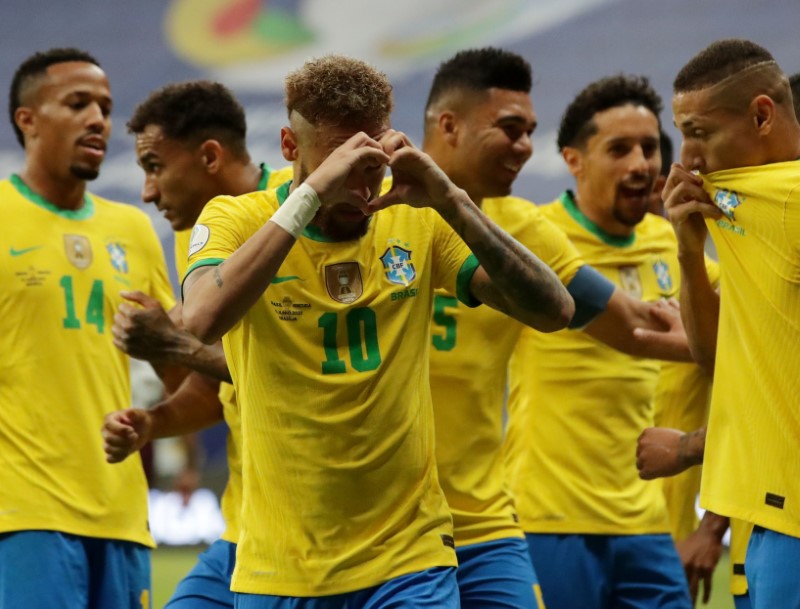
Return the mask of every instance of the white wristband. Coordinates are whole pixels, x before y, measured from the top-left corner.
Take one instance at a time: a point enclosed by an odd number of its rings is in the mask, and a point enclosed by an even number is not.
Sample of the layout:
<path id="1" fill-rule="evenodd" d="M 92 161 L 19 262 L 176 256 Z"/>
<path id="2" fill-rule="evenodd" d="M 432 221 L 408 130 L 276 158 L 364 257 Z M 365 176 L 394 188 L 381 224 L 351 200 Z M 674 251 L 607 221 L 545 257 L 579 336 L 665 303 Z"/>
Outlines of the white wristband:
<path id="1" fill-rule="evenodd" d="M 285 201 L 269 220 L 276 224 L 292 235 L 297 240 L 305 228 L 315 216 L 321 205 L 321 201 L 312 187 L 304 183 L 294 189 Z"/>

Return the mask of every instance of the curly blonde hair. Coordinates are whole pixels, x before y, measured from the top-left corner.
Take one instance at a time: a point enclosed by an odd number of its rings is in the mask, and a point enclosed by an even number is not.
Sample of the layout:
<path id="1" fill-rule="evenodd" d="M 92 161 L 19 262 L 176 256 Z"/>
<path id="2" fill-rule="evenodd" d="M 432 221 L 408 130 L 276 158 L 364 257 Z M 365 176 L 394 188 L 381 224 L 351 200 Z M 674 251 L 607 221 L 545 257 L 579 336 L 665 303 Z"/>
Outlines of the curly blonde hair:
<path id="1" fill-rule="evenodd" d="M 289 73 L 285 80 L 285 102 L 289 117 L 296 112 L 313 125 L 350 126 L 376 125 L 387 121 L 393 108 L 392 87 L 386 75 L 363 61 L 340 55 L 330 55 L 308 61 L 299 69 Z"/>

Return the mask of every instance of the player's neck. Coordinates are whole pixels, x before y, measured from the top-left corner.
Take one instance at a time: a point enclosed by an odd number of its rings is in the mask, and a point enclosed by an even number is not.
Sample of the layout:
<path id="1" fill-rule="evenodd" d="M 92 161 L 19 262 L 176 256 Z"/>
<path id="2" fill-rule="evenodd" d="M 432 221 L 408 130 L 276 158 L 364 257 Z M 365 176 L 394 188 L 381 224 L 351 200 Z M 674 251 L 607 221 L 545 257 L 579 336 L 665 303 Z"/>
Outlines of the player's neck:
<path id="1" fill-rule="evenodd" d="M 66 178 L 61 178 L 53 175 L 42 168 L 27 162 L 24 169 L 19 173 L 19 177 L 32 192 L 41 197 L 56 207 L 66 210 L 77 210 L 83 207 L 86 188 L 86 182 L 76 177 L 70 176 Z"/>
<path id="2" fill-rule="evenodd" d="M 246 164 L 238 165 L 231 167 L 227 177 L 230 187 L 224 191 L 233 196 L 237 196 L 257 191 L 262 177 L 262 168 L 252 162 Z"/>

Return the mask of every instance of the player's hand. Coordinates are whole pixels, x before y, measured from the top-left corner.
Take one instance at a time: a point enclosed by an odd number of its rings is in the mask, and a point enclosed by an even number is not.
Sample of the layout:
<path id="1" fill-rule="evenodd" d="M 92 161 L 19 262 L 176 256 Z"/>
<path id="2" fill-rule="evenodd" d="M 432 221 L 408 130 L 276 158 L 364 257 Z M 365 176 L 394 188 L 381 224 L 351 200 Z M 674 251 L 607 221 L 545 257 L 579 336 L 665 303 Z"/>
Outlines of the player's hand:
<path id="1" fill-rule="evenodd" d="M 680 306 L 677 300 L 672 298 L 648 304 L 651 323 L 650 328 L 635 328 L 633 332 L 635 337 L 639 340 L 650 345 L 660 344 L 662 351 L 670 350 L 674 361 L 693 361 L 688 338 L 680 314 Z"/>
<path id="2" fill-rule="evenodd" d="M 649 480 L 661 477 L 672 476 L 682 472 L 690 466 L 681 460 L 680 449 L 680 442 L 685 433 L 679 430 L 659 427 L 652 427 L 644 430 L 638 438 L 636 454 L 636 464 L 640 477 L 645 480 Z"/>
<path id="3" fill-rule="evenodd" d="M 389 159 L 381 144 L 363 132 L 358 132 L 337 148 L 305 179 L 305 183 L 314 189 L 322 205 L 334 205 L 347 203 L 356 207 L 366 214 L 368 213 L 367 203 L 372 195 L 365 186 L 363 178 L 353 179 L 353 174 L 366 174 L 384 172 Z"/>
<path id="4" fill-rule="evenodd" d="M 722 536 L 727 526 L 718 532 L 714 527 L 706 525 L 706 516 L 697 529 L 685 539 L 676 543 L 676 548 L 684 567 L 693 604 L 696 602 L 701 585 L 703 589 L 703 603 L 707 604 L 710 600 L 712 589 L 713 574 L 722 554 Z"/>
<path id="5" fill-rule="evenodd" d="M 381 139 L 381 143 L 390 158 L 388 164 L 392 171 L 392 188 L 386 193 L 372 200 L 368 207 L 370 213 L 398 204 L 407 204 L 414 207 L 432 207 L 440 210 L 449 203 L 449 196 L 457 188 L 447 176 L 435 163 L 430 156 L 419 149 L 401 132 L 390 130 Z"/>
<path id="6" fill-rule="evenodd" d="M 104 450 L 106 454 L 106 461 L 110 463 L 118 463 L 123 461 L 131 454 L 139 450 L 150 440 L 152 428 L 152 419 L 150 413 L 145 410 L 132 408 L 110 413 L 105 416 L 101 431 L 104 442 Z"/>
<path id="7" fill-rule="evenodd" d="M 705 224 L 705 218 L 719 219 L 723 214 L 713 202 L 703 188 L 703 178 L 692 173 L 678 163 L 672 165 L 662 195 L 666 213 L 675 230 L 681 251 L 703 255 L 707 233 L 707 228 Z"/>
<path id="8" fill-rule="evenodd" d="M 132 357 L 158 363 L 170 362 L 169 353 L 180 341 L 182 331 L 173 323 L 168 314 L 157 300 L 139 291 L 121 292 L 121 296 L 128 301 L 120 304 L 112 327 L 113 341 L 115 346 Z"/>

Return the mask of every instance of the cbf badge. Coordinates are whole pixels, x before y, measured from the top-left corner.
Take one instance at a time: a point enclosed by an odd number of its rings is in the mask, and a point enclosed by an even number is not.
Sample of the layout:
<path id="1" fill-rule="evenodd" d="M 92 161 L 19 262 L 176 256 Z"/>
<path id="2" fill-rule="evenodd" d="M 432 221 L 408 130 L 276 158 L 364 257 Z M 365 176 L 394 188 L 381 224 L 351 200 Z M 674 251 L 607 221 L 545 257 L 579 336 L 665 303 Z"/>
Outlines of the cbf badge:
<path id="1" fill-rule="evenodd" d="M 93 256 L 90 242 L 87 237 L 79 235 L 73 235 L 65 234 L 63 237 L 64 241 L 65 251 L 68 260 L 76 267 L 82 270 L 88 268 L 92 262 Z"/>
<path id="2" fill-rule="evenodd" d="M 414 266 L 411 262 L 411 258 L 412 252 L 398 245 L 391 245 L 380 258 L 384 268 L 385 275 L 390 282 L 400 285 L 407 286 L 416 278 L 416 271 Z"/>
<path id="3" fill-rule="evenodd" d="M 652 265 L 656 276 L 658 285 L 662 292 L 671 293 L 673 284 L 671 278 L 669 266 L 663 260 L 659 260 Z"/>
<path id="4" fill-rule="evenodd" d="M 742 201 L 736 192 L 721 189 L 716 191 L 714 198 L 714 202 L 716 205 L 729 220 L 735 221 L 735 211 L 742 203 Z"/>
<path id="5" fill-rule="evenodd" d="M 620 278 L 620 284 L 623 290 L 631 297 L 640 300 L 643 294 L 642 285 L 637 266 L 624 266 L 619 268 Z"/>
<path id="6" fill-rule="evenodd" d="M 325 266 L 325 281 L 327 290 L 332 299 L 342 303 L 348 304 L 357 300 L 363 294 L 363 283 L 359 265 L 357 262 L 346 262 Z"/>
<path id="7" fill-rule="evenodd" d="M 117 273 L 126 274 L 128 271 L 128 267 L 125 249 L 117 241 L 112 243 L 108 243 L 106 247 L 112 266 Z"/>

